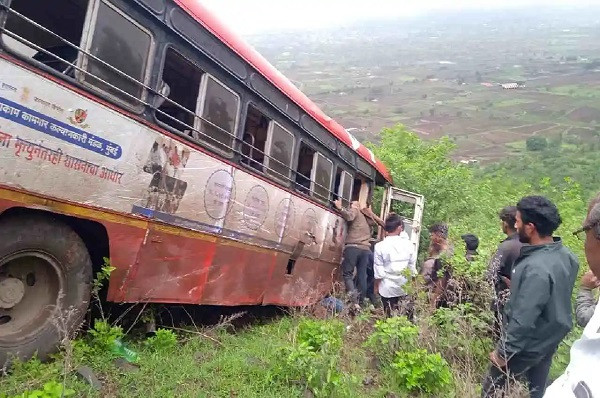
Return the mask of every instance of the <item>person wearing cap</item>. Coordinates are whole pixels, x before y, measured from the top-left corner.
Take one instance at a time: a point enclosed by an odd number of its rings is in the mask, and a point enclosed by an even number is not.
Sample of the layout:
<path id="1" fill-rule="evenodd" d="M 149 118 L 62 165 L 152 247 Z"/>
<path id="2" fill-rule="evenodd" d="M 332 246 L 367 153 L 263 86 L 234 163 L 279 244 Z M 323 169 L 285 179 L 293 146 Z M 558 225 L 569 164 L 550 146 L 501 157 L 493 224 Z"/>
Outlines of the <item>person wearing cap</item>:
<path id="1" fill-rule="evenodd" d="M 553 233 L 561 223 L 561 217 L 555 205 L 543 196 L 529 196 L 521 199 L 517 205 L 516 225 L 520 241 L 529 245 L 521 247 L 520 255 L 516 261 L 512 273 L 510 292 L 510 298 L 506 306 L 506 322 L 495 350 L 490 353 L 491 366 L 483 382 L 482 397 L 492 397 L 504 391 L 509 378 L 526 379 L 531 398 L 543 397 L 553 356 L 559 344 L 572 328 L 571 298 L 579 267 L 576 256 L 562 244 L 561 238 L 553 238 Z"/>
<path id="2" fill-rule="evenodd" d="M 477 236 L 473 234 L 464 234 L 460 237 L 465 243 L 466 252 L 465 257 L 467 261 L 471 262 L 475 259 L 478 254 L 477 250 L 479 245 L 479 240 Z"/>
<path id="3" fill-rule="evenodd" d="M 595 311 L 587 323 L 580 338 L 572 344 L 570 354 L 570 361 L 564 373 L 549 386 L 544 397 L 549 398 L 561 398 L 600 397 L 600 379 L 597 372 L 600 367 L 600 315 L 599 304 L 596 304 Z M 588 213 L 582 228 L 573 233 L 578 236 L 584 232 L 584 242 L 585 254 L 590 270 L 596 278 L 600 278 L 600 194 L 589 203 Z"/>

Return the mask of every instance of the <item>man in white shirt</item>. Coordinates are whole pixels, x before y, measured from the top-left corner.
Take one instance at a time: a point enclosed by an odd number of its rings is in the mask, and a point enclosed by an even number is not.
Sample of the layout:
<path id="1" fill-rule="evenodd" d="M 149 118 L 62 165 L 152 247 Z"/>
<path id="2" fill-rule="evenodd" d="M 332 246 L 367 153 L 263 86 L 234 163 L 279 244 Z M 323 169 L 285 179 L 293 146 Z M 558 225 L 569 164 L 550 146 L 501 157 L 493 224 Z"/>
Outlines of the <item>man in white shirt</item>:
<path id="1" fill-rule="evenodd" d="M 559 377 L 546 391 L 544 398 L 578 398 L 582 397 L 589 398 L 595 397 L 600 398 L 600 379 L 597 374 L 600 367 L 600 307 L 598 304 L 594 313 L 584 330 L 582 336 L 571 346 L 570 362 L 564 374 Z M 600 278 L 600 194 L 590 203 L 586 219 L 582 228 L 573 234 L 585 233 L 585 252 L 587 261 L 591 270 L 596 276 Z"/>
<path id="2" fill-rule="evenodd" d="M 407 234 L 403 234 L 404 228 L 404 222 L 401 216 L 392 213 L 385 219 L 385 227 L 386 235 L 385 239 L 375 245 L 374 254 L 374 274 L 376 287 L 381 297 L 386 315 L 390 317 L 394 311 L 403 312 L 412 320 L 412 301 L 403 288 L 407 282 L 410 275 L 416 275 L 416 255 L 412 244 Z"/>

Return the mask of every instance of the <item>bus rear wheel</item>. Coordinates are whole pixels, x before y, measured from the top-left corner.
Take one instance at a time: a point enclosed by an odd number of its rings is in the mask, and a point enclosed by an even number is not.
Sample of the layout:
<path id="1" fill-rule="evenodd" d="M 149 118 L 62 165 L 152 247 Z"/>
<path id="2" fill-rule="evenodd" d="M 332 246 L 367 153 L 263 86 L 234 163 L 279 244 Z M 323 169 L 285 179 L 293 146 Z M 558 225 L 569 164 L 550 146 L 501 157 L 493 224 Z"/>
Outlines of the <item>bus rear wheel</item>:
<path id="1" fill-rule="evenodd" d="M 56 219 L 39 215 L 27 216 L 22 215 L 6 218 L 0 222 L 0 368 L 6 366 L 14 359 L 26 360 L 35 355 L 42 360 L 47 359 L 50 354 L 56 351 L 64 338 L 73 336 L 81 324 L 88 307 L 91 289 L 92 271 L 92 263 L 87 249 L 83 241 L 70 227 Z"/>

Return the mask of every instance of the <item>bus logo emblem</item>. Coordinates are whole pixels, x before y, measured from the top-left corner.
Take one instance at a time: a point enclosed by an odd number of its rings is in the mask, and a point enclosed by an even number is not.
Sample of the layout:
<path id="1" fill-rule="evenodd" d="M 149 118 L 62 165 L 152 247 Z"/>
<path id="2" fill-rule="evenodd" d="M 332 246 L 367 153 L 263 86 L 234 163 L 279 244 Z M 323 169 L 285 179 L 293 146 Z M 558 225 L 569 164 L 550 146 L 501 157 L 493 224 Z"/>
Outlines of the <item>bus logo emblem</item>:
<path id="1" fill-rule="evenodd" d="M 76 109 L 73 114 L 73 116 L 69 117 L 69 121 L 73 124 L 83 128 L 85 128 L 89 126 L 87 124 L 83 124 L 85 121 L 88 115 L 87 110 L 81 109 Z"/>

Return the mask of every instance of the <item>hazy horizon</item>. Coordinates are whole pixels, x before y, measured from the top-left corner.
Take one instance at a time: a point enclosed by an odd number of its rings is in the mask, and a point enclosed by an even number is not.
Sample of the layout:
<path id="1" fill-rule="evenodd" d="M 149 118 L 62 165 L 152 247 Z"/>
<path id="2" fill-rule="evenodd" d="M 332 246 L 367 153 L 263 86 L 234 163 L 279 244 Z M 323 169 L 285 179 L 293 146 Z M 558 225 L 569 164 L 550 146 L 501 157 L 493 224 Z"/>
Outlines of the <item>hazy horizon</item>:
<path id="1" fill-rule="evenodd" d="M 560 8 L 575 8 L 600 6 L 600 0 L 553 0 L 549 1 L 535 0 L 506 0 L 501 2 L 485 0 L 457 0 L 450 2 L 446 0 L 423 0 L 417 3 L 399 5 L 398 0 L 374 0 L 367 4 L 361 1 L 325 0 L 306 0 L 302 2 L 267 0 L 257 0 L 250 2 L 241 2 L 233 0 L 199 0 L 231 28 L 238 33 L 245 36 L 269 32 L 297 30 L 311 30 L 350 24 L 368 20 L 409 18 L 421 16 L 430 13 L 449 11 L 500 10 L 523 9 L 540 6 L 545 9 Z"/>

